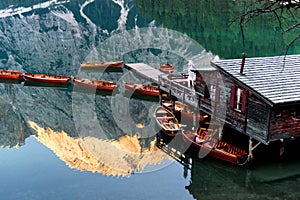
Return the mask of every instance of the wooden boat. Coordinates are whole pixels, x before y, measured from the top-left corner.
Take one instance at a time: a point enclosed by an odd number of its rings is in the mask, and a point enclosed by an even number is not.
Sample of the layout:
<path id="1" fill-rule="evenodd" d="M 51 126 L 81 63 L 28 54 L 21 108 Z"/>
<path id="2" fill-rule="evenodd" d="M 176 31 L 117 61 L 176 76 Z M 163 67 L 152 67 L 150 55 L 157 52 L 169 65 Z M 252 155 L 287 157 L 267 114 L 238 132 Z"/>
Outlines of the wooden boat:
<path id="1" fill-rule="evenodd" d="M 113 91 L 117 86 L 117 84 L 111 81 L 98 80 L 94 80 L 82 78 L 74 78 L 73 80 L 73 84 L 76 90 L 77 89 L 87 89 L 95 91 Z"/>
<path id="2" fill-rule="evenodd" d="M 21 81 L 21 79 L 22 73 L 18 71 L 4 70 L 0 70 L 0 82 L 9 83 L 20 83 Z"/>
<path id="3" fill-rule="evenodd" d="M 187 120 L 193 121 L 194 115 L 194 114 L 190 108 L 188 106 L 178 102 L 175 102 L 175 108 L 174 112 L 175 116 L 178 116 L 178 119 L 185 119 L 185 121 L 189 121 Z M 162 103 L 162 107 L 163 106 L 171 111 L 171 107 L 172 105 L 170 101 L 166 101 Z M 204 120 L 205 120 L 206 116 L 201 116 L 203 115 L 198 114 L 198 121 L 200 122 Z"/>
<path id="4" fill-rule="evenodd" d="M 177 136 L 176 135 L 177 133 L 180 127 L 180 126 L 177 119 L 176 118 L 169 110 L 161 106 L 159 106 L 156 110 L 154 116 L 159 127 L 161 128 L 162 132 L 171 137 Z"/>
<path id="5" fill-rule="evenodd" d="M 114 71 L 118 72 L 119 70 L 121 73 L 122 69 L 123 63 L 122 61 L 104 62 L 100 61 L 96 61 L 94 62 L 82 62 L 80 66 L 83 71 Z"/>
<path id="6" fill-rule="evenodd" d="M 159 97 L 159 91 L 157 86 L 153 86 L 141 84 L 125 83 L 125 91 L 128 92 L 138 93 L 138 94 L 150 96 L 157 97 Z"/>
<path id="7" fill-rule="evenodd" d="M 167 63 L 165 64 L 160 64 L 160 71 L 165 73 L 168 74 L 173 73 L 175 68 L 174 67 L 172 64 Z"/>
<path id="8" fill-rule="evenodd" d="M 25 84 L 26 85 L 30 85 L 54 87 L 66 87 L 70 85 L 71 81 L 72 78 L 69 76 L 51 75 L 47 74 L 34 74 L 26 73 L 22 75 L 22 79 L 24 80 Z"/>
<path id="9" fill-rule="evenodd" d="M 191 147 L 197 150 L 198 152 L 201 148 L 203 152 L 208 152 L 208 155 L 234 164 L 242 165 L 246 164 L 248 160 L 248 156 L 246 151 L 237 147 L 220 140 L 212 138 L 213 137 L 208 136 L 207 131 L 204 131 L 199 134 L 196 133 L 191 131 L 182 131 L 183 140 L 191 145 Z"/>

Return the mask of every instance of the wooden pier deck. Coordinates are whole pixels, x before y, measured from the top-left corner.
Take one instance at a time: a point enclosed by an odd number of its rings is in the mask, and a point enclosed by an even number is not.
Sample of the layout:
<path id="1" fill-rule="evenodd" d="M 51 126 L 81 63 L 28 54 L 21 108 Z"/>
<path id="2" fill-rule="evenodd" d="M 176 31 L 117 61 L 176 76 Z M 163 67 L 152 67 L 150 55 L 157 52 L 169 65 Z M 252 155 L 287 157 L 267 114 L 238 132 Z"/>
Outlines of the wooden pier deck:
<path id="1" fill-rule="evenodd" d="M 152 82 L 158 84 L 159 82 L 159 76 L 163 74 L 165 74 L 164 73 L 144 63 L 133 63 L 129 64 L 125 64 L 124 66 L 126 69 L 134 71 L 135 73 Z"/>
<path id="2" fill-rule="evenodd" d="M 182 103 L 191 105 L 198 108 L 198 104 L 199 98 L 196 97 L 200 95 L 200 94 L 195 95 L 197 92 L 192 88 L 187 87 L 187 77 L 183 77 L 182 75 L 175 74 L 169 75 L 162 72 L 146 64 L 142 63 L 132 63 L 130 64 L 125 64 L 124 67 L 129 70 L 131 70 L 135 73 L 152 82 L 159 85 L 160 86 L 160 90 L 166 93 L 172 93 L 172 97 L 173 96 L 179 99 Z"/>

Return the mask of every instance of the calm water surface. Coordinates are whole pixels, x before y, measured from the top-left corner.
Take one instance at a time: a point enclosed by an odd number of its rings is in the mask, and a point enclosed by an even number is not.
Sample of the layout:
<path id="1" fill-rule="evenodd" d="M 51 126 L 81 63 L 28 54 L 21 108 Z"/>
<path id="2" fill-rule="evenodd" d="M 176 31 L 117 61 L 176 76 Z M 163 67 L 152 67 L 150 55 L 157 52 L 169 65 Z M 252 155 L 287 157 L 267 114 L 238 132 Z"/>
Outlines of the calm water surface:
<path id="1" fill-rule="evenodd" d="M 115 81 L 120 84 L 120 89 L 111 95 L 95 95 L 94 92 L 75 91 L 71 88 L 60 89 L 26 86 L 19 84 L 0 83 L 1 96 L 0 101 L 0 145 L 0 193 L 1 199 L 218 199 L 296 199 L 300 197 L 299 189 L 300 177 L 300 160 L 262 162 L 252 169 L 234 166 L 209 158 L 201 159 L 188 157 L 181 163 L 172 158 L 169 153 L 155 147 L 155 135 L 158 131 L 152 116 L 158 104 L 156 99 L 137 99 L 131 94 L 124 94 L 122 82 L 150 83 L 127 71 L 120 73 L 107 73 L 85 72 L 80 69 L 80 62 L 100 60 L 104 61 L 121 60 L 127 63 L 134 62 L 143 62 L 155 67 L 162 63 L 172 62 L 178 72 L 184 72 L 188 59 L 196 59 L 198 68 L 208 66 L 211 59 L 217 54 L 222 58 L 239 58 L 242 52 L 247 52 L 248 57 L 281 55 L 286 45 L 295 34 L 282 35 L 276 23 L 270 18 L 258 18 L 246 26 L 245 46 L 242 41 L 239 26 L 231 22 L 245 7 L 244 2 L 211 0 L 207 1 L 174 1 L 171 6 L 168 1 L 126 0 L 76 0 L 72 1 L 52 0 L 29 0 L 21 2 L 16 0 L 7 0 L 0 3 L 0 68 L 35 73 L 46 73 Z M 300 50 L 298 42 L 289 49 L 289 54 L 299 54 Z"/>

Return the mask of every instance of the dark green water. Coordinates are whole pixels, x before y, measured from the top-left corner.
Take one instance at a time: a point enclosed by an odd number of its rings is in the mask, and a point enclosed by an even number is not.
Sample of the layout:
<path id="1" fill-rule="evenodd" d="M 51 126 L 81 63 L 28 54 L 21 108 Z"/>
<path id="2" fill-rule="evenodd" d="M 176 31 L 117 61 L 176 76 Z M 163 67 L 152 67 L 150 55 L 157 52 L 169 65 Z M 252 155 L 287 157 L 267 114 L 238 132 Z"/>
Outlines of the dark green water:
<path id="1" fill-rule="evenodd" d="M 165 153 L 146 153 L 157 131 L 152 115 L 158 103 L 154 101 L 148 101 L 131 98 L 131 94 L 116 93 L 106 96 L 75 92 L 70 89 L 65 90 L 0 83 L 0 114 L 0 146 L 0 193 L 1 199 L 236 199 L 299 199 L 300 167 L 300 160 L 263 162 L 252 169 L 230 165 L 210 158 L 200 159 L 189 159 L 189 168 L 174 160 L 167 159 Z M 245 27 L 245 42 L 243 46 L 240 27 L 231 21 L 245 9 L 244 1 L 195 0 L 191 1 L 183 0 L 166 1 L 130 0 L 76 0 L 72 1 L 52 0 L 29 0 L 25 1 L 7 0 L 0 3 L 0 68 L 35 73 L 47 73 L 110 80 L 120 83 L 127 82 L 148 82 L 129 72 L 119 73 L 87 73 L 80 70 L 80 62 L 99 60 L 105 61 L 122 60 L 127 63 L 134 62 L 143 62 L 156 67 L 161 63 L 171 62 L 178 72 L 184 71 L 188 59 L 197 59 L 205 67 L 216 54 L 223 58 L 239 58 L 242 52 L 246 52 L 248 57 L 282 55 L 286 46 L 297 32 L 282 34 L 275 20 L 269 16 L 249 22 Z M 128 177 L 108 176 L 91 170 L 93 158 L 98 159 L 99 165 L 114 166 L 113 170 L 133 170 Z M 140 152 L 133 153 L 124 147 L 116 150 L 111 141 L 126 137 L 139 135 Z M 30 126 L 29 121 L 33 121 L 41 128 L 49 128 L 56 132 L 44 142 L 38 142 L 37 131 Z M 289 49 L 288 54 L 300 54 L 300 45 L 298 41 Z M 76 159 L 82 159 L 81 166 L 69 167 L 67 158 L 75 163 Z M 82 141 L 76 152 L 72 149 L 73 142 Z M 65 135 L 59 131 L 66 131 L 65 137 L 54 140 L 55 136 Z M 160 163 L 151 164 L 151 160 L 160 160 Z M 91 157 L 82 157 L 87 151 Z M 152 159 L 145 159 L 149 154 L 153 155 Z M 134 146 L 130 143 L 125 143 L 125 147 Z M 145 127 L 139 128 L 139 123 Z M 83 164 L 90 166 L 84 168 Z"/>

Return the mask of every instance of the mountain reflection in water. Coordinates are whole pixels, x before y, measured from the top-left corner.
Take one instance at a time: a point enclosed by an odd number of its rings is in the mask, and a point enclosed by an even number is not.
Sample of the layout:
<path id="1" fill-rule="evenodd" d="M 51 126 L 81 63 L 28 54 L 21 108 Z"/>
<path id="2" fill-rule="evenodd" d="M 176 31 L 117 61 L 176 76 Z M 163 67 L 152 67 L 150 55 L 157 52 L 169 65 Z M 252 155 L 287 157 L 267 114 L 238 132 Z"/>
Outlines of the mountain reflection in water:
<path id="1" fill-rule="evenodd" d="M 142 171 L 147 165 L 153 165 L 162 163 L 164 159 L 172 159 L 155 146 L 155 139 L 152 140 L 149 146 L 145 148 L 141 146 L 137 137 L 127 135 L 123 136 L 117 140 L 104 140 L 92 136 L 73 138 L 63 131 L 59 132 L 56 132 L 49 128 L 44 129 L 32 121 L 28 121 L 28 123 L 37 133 L 37 139 L 43 144 L 50 149 L 62 160 L 70 167 L 83 171 L 97 172 L 104 175 L 121 176 L 129 176 L 133 173 Z"/>

